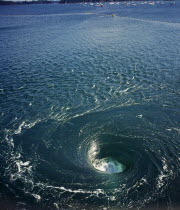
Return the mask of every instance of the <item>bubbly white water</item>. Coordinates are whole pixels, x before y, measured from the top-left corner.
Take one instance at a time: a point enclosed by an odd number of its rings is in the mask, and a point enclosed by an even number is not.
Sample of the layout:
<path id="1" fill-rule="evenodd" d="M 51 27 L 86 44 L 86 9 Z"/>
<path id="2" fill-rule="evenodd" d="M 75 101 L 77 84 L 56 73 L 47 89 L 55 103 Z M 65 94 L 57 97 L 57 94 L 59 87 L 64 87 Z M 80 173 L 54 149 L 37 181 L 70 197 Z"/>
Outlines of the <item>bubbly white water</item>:
<path id="1" fill-rule="evenodd" d="M 88 153 L 89 159 L 92 165 L 96 170 L 106 173 L 111 174 L 115 174 L 123 172 L 126 168 L 123 164 L 113 158 L 109 157 L 102 158 L 98 158 L 98 155 L 100 151 L 100 148 L 97 142 L 93 142 L 91 145 L 91 146 Z"/>
<path id="2" fill-rule="evenodd" d="M 122 164 L 115 160 L 111 158 L 102 158 L 104 159 L 97 160 L 96 159 L 93 163 L 94 168 L 98 170 L 109 174 L 113 174 L 120 173 L 124 171 L 126 167 Z"/>

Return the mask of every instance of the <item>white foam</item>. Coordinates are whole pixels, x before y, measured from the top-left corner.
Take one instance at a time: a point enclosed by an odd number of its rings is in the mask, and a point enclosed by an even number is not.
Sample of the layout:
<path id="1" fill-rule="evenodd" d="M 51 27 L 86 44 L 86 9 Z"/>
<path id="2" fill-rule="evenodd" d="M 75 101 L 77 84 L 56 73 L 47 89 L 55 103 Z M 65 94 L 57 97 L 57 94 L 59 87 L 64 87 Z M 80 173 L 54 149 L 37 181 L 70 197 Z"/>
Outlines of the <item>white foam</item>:
<path id="1" fill-rule="evenodd" d="M 41 196 L 37 194 L 32 194 L 36 199 L 38 202 L 41 198 Z"/>
<path id="2" fill-rule="evenodd" d="M 100 194 L 104 194 L 104 190 L 103 189 L 89 190 L 79 189 L 75 190 L 66 188 L 62 186 L 60 187 L 58 187 L 49 185 L 45 187 L 50 188 L 52 188 L 61 190 L 66 192 L 75 193 L 90 194 L 94 194 L 99 195 Z"/>
<path id="3" fill-rule="evenodd" d="M 28 166 L 30 163 L 30 161 L 25 161 L 27 162 L 22 163 L 24 162 L 21 162 L 21 165 L 24 166 Z"/>
<path id="4" fill-rule="evenodd" d="M 59 209 L 59 207 L 57 203 L 54 203 L 55 208 L 58 209 Z"/>
<path id="5" fill-rule="evenodd" d="M 14 134 L 20 134 L 21 133 L 23 129 L 29 129 L 33 127 L 39 122 L 42 120 L 37 119 L 39 120 L 37 120 L 33 122 L 28 123 L 28 122 L 23 121 L 19 126 L 14 132 Z"/>
<path id="6" fill-rule="evenodd" d="M 172 170 L 169 170 L 167 162 L 168 161 L 164 158 L 162 158 L 162 165 L 163 169 L 157 179 L 157 188 L 161 189 L 160 188 L 164 185 L 164 180 L 166 179 L 173 174 Z"/>
<path id="7" fill-rule="evenodd" d="M 16 164 L 18 169 L 18 173 L 22 172 L 21 171 L 21 166 L 19 161 L 17 161 Z"/>
<path id="8" fill-rule="evenodd" d="M 142 114 L 140 115 L 135 116 L 138 118 L 142 118 L 144 116 Z"/>
<path id="9" fill-rule="evenodd" d="M 9 138 L 10 145 L 14 148 L 14 142 L 12 137 Z"/>
<path id="10" fill-rule="evenodd" d="M 17 166 L 17 171 L 18 169 L 17 173 L 19 174 L 22 173 L 26 171 L 29 171 L 30 172 L 32 168 L 31 164 L 30 166 L 30 161 L 23 162 L 20 160 L 16 160 L 15 162 Z M 21 157 L 19 156 L 18 156 L 17 159 Z"/>
<path id="11" fill-rule="evenodd" d="M 88 156 L 91 162 L 94 160 L 99 151 L 99 150 L 98 146 L 96 142 L 92 142 L 91 145 L 91 146 L 88 152 Z"/>
<path id="12" fill-rule="evenodd" d="M 114 159 L 109 157 L 100 159 L 97 158 L 97 156 L 99 152 L 99 147 L 97 143 L 96 142 L 92 142 L 89 152 L 88 151 L 88 156 L 91 163 L 94 168 L 99 171 L 110 174 L 120 173 L 124 171 L 125 170 L 125 166 L 121 163 Z"/>
<path id="13" fill-rule="evenodd" d="M 19 125 L 18 130 L 17 128 L 14 132 L 14 134 L 20 134 L 24 125 L 25 125 L 25 121 L 24 121 Z"/>
<path id="14" fill-rule="evenodd" d="M 120 173 L 124 171 L 125 170 L 125 166 L 117 161 L 111 158 L 104 158 L 102 159 L 98 159 L 93 162 L 93 164 L 94 168 L 102 172 L 104 172 L 110 174 Z"/>

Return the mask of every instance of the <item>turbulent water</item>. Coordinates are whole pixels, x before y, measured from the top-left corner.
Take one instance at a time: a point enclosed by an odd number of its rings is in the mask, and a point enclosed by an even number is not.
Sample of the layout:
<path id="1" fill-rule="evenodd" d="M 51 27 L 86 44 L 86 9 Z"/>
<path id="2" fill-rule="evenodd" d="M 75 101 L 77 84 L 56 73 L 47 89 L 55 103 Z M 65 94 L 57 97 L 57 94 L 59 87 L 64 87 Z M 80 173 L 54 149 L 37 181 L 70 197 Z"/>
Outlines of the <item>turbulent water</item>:
<path id="1" fill-rule="evenodd" d="M 180 205 L 180 167 L 179 129 L 180 117 L 179 77 L 180 63 L 180 3 L 172 4 L 167 2 L 162 4 L 112 5 L 107 4 L 102 7 L 95 7 L 85 4 L 4 6 L 0 6 L 0 139 L 0 203 L 1 209 L 129 209 L 178 209 Z"/>

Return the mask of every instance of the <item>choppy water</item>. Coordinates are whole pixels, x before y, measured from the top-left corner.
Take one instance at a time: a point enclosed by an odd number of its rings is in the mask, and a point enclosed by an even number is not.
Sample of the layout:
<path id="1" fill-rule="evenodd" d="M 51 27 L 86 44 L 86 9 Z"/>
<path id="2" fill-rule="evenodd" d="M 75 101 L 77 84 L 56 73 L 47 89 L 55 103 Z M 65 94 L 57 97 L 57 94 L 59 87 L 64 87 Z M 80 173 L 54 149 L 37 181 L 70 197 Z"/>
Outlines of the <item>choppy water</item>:
<path id="1" fill-rule="evenodd" d="M 0 7 L 0 108 L 0 202 L 1 208 L 18 209 L 121 209 L 127 208 L 178 209 L 180 205 L 179 201 L 180 193 L 179 164 L 180 160 L 179 135 L 180 131 L 179 124 L 179 105 L 180 35 L 180 15 L 179 11 L 180 3 L 171 6 L 168 2 L 164 4 L 127 6 L 123 5 L 105 5 L 103 8 L 77 4 L 67 5 L 46 5 L 6 6 Z M 110 16 L 115 13 L 115 17 Z"/>

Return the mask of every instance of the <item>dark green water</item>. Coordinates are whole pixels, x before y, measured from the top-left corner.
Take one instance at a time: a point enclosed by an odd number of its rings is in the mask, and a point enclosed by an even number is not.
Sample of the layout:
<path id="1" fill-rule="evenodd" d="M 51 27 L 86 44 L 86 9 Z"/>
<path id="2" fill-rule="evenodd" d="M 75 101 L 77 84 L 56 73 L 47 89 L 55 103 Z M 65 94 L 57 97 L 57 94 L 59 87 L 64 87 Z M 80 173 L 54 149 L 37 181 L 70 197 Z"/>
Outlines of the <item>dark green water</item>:
<path id="1" fill-rule="evenodd" d="M 179 98 L 180 42 L 179 34 L 180 26 L 179 3 L 172 5 L 168 1 L 164 4 L 127 6 L 123 5 L 106 5 L 102 7 L 83 6 L 79 4 L 65 5 L 44 5 L 10 6 L 0 7 L 0 128 L 0 209 L 143 209 L 178 209 L 180 205 L 179 201 L 180 193 L 179 165 L 180 155 L 179 140 L 180 102 Z M 110 16 L 115 13 L 115 17 Z"/>

